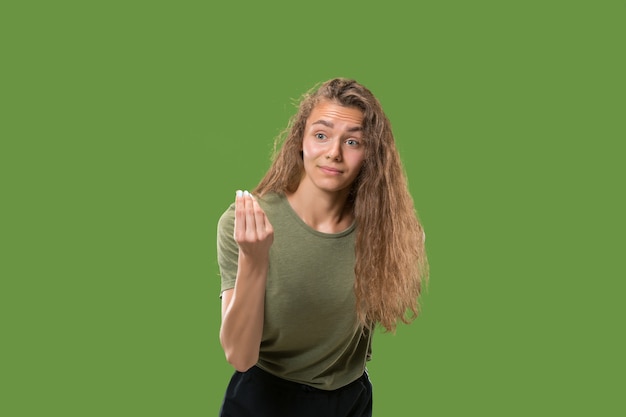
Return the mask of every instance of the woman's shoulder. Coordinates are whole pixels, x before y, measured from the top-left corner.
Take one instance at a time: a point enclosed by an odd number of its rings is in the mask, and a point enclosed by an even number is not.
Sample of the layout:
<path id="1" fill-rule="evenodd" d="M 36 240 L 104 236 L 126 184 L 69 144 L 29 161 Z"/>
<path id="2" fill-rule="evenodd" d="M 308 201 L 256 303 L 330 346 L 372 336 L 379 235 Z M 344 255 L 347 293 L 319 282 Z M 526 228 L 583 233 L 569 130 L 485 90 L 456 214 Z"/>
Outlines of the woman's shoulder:
<path id="1" fill-rule="evenodd" d="M 258 201 L 265 214 L 271 223 L 275 228 L 280 225 L 290 227 L 294 225 L 295 217 L 290 205 L 285 194 L 272 192 L 274 193 L 268 193 L 257 197 L 257 201 Z"/>
<path id="2" fill-rule="evenodd" d="M 263 206 L 273 207 L 279 205 L 284 204 L 285 200 L 286 200 L 284 194 L 274 192 L 270 192 L 272 193 L 267 193 L 260 196 L 255 196 L 260 205 L 264 208 Z"/>

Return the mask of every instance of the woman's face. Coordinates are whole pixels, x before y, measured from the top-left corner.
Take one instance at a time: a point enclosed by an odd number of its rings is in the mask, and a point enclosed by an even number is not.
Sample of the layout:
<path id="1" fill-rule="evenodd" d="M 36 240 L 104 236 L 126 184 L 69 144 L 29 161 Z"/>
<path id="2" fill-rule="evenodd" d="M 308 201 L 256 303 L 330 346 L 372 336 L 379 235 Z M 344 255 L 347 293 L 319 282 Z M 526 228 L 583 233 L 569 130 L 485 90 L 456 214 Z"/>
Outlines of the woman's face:
<path id="1" fill-rule="evenodd" d="M 351 185 L 359 174 L 365 158 L 365 146 L 363 136 L 363 113 L 357 108 L 343 106 L 333 101 L 325 100 L 315 106 L 307 120 L 302 143 L 302 147 L 305 175 L 300 185 L 317 187 L 315 188 L 328 192 L 348 191 Z"/>

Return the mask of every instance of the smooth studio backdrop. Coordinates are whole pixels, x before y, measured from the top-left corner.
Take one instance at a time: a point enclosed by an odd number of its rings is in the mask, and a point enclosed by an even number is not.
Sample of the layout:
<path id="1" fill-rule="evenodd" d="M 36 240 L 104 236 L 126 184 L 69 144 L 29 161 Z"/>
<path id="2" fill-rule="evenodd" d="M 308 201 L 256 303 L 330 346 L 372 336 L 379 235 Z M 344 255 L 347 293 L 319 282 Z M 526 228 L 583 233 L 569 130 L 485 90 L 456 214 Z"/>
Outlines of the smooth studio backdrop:
<path id="1" fill-rule="evenodd" d="M 432 279 L 422 300 L 423 313 L 412 325 L 400 327 L 395 335 L 376 333 L 370 371 L 374 386 L 375 416 L 492 416 L 619 415 L 624 412 L 623 269 L 623 153 L 617 145 L 624 141 L 624 58 L 626 2 L 614 1 L 269 2 L 134 1 L 4 3 L 0 8 L 1 76 L 0 80 L 1 288 L 0 414 L 7 416 L 142 416 L 195 417 L 216 415 L 231 372 L 219 345 L 220 300 L 214 236 L 218 217 L 233 200 L 236 189 L 252 189 L 267 169 L 273 140 L 295 110 L 293 102 L 314 84 L 336 76 L 353 77 L 375 92 L 391 120 L 418 212 L 426 231 Z"/>

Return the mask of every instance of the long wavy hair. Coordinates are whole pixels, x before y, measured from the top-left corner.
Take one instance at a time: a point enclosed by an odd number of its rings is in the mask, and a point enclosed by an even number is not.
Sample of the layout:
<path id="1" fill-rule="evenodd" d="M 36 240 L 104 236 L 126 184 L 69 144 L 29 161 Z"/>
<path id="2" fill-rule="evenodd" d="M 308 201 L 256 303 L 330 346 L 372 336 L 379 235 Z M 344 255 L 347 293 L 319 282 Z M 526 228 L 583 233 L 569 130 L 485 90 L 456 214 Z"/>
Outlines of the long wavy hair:
<path id="1" fill-rule="evenodd" d="M 419 297 L 423 285 L 428 279 L 428 265 L 424 243 L 425 236 L 414 207 L 413 200 L 408 190 L 407 179 L 396 147 L 391 125 L 379 102 L 368 89 L 354 80 L 342 78 L 335 78 L 314 87 L 302 96 L 297 112 L 290 120 L 285 130 L 276 138 L 271 167 L 254 190 L 259 196 L 269 192 L 292 193 L 297 189 L 304 173 L 304 167 L 301 152 L 306 122 L 314 107 L 322 100 L 330 100 L 348 107 L 358 108 L 364 114 L 365 161 L 359 174 L 352 185 L 348 202 L 352 207 L 357 227 L 356 235 L 355 292 L 358 318 L 364 326 L 371 328 L 378 323 L 388 331 L 395 331 L 398 322 L 410 323 L 419 314 Z"/>

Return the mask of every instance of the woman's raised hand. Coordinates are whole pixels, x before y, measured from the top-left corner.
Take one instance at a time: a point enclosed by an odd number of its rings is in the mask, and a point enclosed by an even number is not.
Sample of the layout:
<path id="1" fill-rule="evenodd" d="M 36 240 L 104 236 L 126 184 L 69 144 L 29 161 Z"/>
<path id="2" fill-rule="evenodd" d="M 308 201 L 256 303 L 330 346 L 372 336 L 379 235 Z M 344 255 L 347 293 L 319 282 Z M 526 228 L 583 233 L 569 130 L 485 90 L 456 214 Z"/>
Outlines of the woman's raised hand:
<path id="1" fill-rule="evenodd" d="M 243 255 L 253 261 L 267 261 L 269 256 L 269 250 L 273 242 L 273 228 L 259 204 L 254 197 L 247 191 L 238 191 L 236 192 L 235 211 L 234 238 L 239 246 L 240 256 Z"/>

